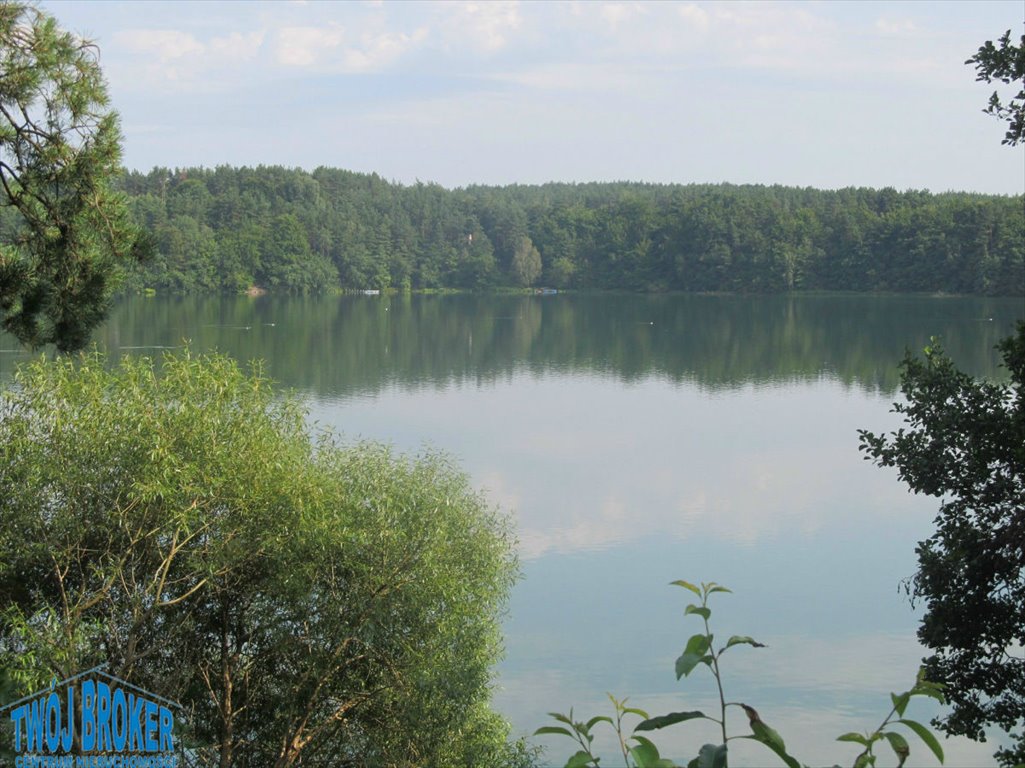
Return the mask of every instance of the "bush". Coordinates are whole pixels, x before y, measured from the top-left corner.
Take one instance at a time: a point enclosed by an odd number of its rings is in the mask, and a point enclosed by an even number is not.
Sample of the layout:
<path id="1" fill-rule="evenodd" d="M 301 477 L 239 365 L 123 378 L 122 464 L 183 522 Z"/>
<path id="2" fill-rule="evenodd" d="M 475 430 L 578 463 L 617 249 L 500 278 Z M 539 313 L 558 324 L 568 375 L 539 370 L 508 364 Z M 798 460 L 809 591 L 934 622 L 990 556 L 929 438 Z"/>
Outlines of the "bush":
<path id="1" fill-rule="evenodd" d="M 183 703 L 197 757 L 220 766 L 369 765 L 423 766 L 465 764 L 469 754 L 489 754 L 489 759 L 530 761 L 528 752 L 505 744 L 506 727 L 489 711 L 490 671 L 500 652 L 499 619 L 516 572 L 510 527 L 441 455 L 399 458 L 377 444 L 341 445 L 331 437 L 312 437 L 300 400 L 276 395 L 257 367 L 246 373 L 224 356 L 194 357 L 187 351 L 161 360 L 125 358 L 116 366 L 97 354 L 21 368 L 13 388 L 0 395 L 0 596 L 0 660 L 24 691 L 106 661 L 110 673 Z"/>

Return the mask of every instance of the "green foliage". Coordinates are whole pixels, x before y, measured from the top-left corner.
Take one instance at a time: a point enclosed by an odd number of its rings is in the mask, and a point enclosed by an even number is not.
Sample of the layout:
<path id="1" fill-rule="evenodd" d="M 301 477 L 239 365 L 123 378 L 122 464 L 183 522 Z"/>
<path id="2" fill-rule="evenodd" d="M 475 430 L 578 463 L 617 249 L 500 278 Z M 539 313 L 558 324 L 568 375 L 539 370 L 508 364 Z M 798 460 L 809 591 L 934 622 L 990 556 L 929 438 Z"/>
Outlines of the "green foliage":
<path id="1" fill-rule="evenodd" d="M 145 253 L 145 241 L 131 221 L 124 196 L 112 190 L 111 181 L 120 174 L 120 134 L 116 112 L 110 110 L 95 45 L 60 29 L 55 20 L 34 6 L 23 2 L 0 3 L 0 207 L 17 211 L 17 223 L 0 240 L 0 317 L 4 329 L 32 348 L 51 343 L 64 352 L 84 347 L 91 331 L 103 318 L 122 268 Z"/>
<path id="2" fill-rule="evenodd" d="M 905 402 L 895 403 L 892 410 L 903 417 L 907 425 L 885 437 L 861 430 L 861 451 L 880 466 L 898 468 L 900 478 L 915 492 L 941 498 L 935 534 L 918 546 L 919 568 L 911 586 L 913 597 L 923 599 L 926 609 L 919 632 L 920 641 L 934 652 L 925 662 L 930 678 L 944 683 L 954 711 L 940 724 L 948 732 L 982 740 L 984 726 L 994 724 L 1009 732 L 1025 725 L 1025 670 L 1019 652 L 1025 641 L 1025 551 L 1022 546 L 1025 519 L 1025 323 L 1020 323 L 1016 334 L 998 344 L 1011 379 L 1006 385 L 977 380 L 958 370 L 937 342 L 926 348 L 924 361 L 907 354 L 902 365 L 901 388 Z M 996 755 L 1003 765 L 1025 762 L 1025 735 L 1019 731 L 1015 746 Z"/>
<path id="3" fill-rule="evenodd" d="M 140 220 L 148 222 L 161 244 L 161 256 L 134 276 L 132 284 L 176 291 L 237 290 L 240 280 L 283 291 L 323 290 L 339 284 L 344 288 L 487 289 L 502 283 L 519 286 L 543 282 L 559 288 L 754 292 L 770 293 L 794 290 L 845 290 L 1020 295 L 1025 284 L 1025 216 L 1021 197 L 867 189 L 819 190 L 755 186 L 610 183 L 444 189 L 437 185 L 389 183 L 377 176 L 332 169 L 222 168 L 155 169 L 148 174 L 128 173 L 122 182 Z M 205 267 L 195 263 L 179 270 L 166 230 L 194 227 L 209 227 L 217 244 Z M 293 216 L 306 247 L 289 235 L 293 247 L 276 251 L 270 224 L 279 216 Z"/>
<path id="4" fill-rule="evenodd" d="M 541 274 L 542 270 L 542 260 L 539 252 L 528 237 L 523 236 L 517 244 L 512 260 L 511 270 L 514 278 L 519 285 L 526 287 L 533 285 Z"/>
<path id="5" fill-rule="evenodd" d="M 271 222 L 269 235 L 262 251 L 262 283 L 270 288 L 306 292 L 320 291 L 337 283 L 337 273 L 333 265 L 325 259 L 314 254 L 298 219 L 293 214 L 284 214 L 277 217 Z"/>
<path id="6" fill-rule="evenodd" d="M 104 661 L 115 674 L 181 702 L 202 764 L 225 766 L 529 765 L 534 755 L 525 745 L 506 744 L 507 726 L 488 709 L 491 667 L 500 653 L 499 618 L 516 571 L 510 527 L 441 455 L 402 459 L 377 444 L 342 446 L 328 436 L 312 439 L 301 402 L 275 393 L 256 367 L 249 374 L 221 356 L 193 357 L 188 351 L 154 361 L 127 357 L 115 365 L 98 354 L 25 366 L 0 401 L 0 543 L 0 661 L 24 692 Z"/>
<path id="7" fill-rule="evenodd" d="M 1011 40 L 1011 30 L 1007 30 L 998 40 L 998 46 L 991 41 L 986 41 L 972 57 L 967 60 L 965 64 L 974 64 L 977 72 L 977 81 L 989 83 L 996 81 L 1020 89 L 1006 103 L 1002 101 L 998 91 L 993 91 L 985 112 L 1006 122 L 1008 126 L 1002 143 L 1013 146 L 1025 140 L 1025 35 L 1021 35 L 1020 44 L 1016 46 Z"/>
<path id="8" fill-rule="evenodd" d="M 718 725 L 722 735 L 721 744 L 702 744 L 696 756 L 686 764 L 687 768 L 728 768 L 728 743 L 737 739 L 753 740 L 765 746 L 788 768 L 807 768 L 789 753 L 781 735 L 762 720 L 757 710 L 745 703 L 726 700 L 719 664 L 722 657 L 729 649 L 741 645 L 762 649 L 766 646 L 747 636 L 733 636 L 716 650 L 709 622 L 712 613 L 709 603 L 710 596 L 719 593 L 731 593 L 729 589 L 714 582 L 696 584 L 682 580 L 671 582 L 700 598 L 700 604 L 688 604 L 683 615 L 697 615 L 703 622 L 704 631 L 691 636 L 676 663 L 676 677 L 680 679 L 702 666 L 707 668 L 715 680 L 719 698 L 718 716 L 698 711 L 682 711 L 652 717 L 642 710 L 630 707 L 609 693 L 616 717 L 596 716 L 584 722 L 574 720 L 572 708 L 567 716 L 553 711 L 549 716 L 565 725 L 540 727 L 533 735 L 560 735 L 575 739 L 579 748 L 567 762 L 565 768 L 600 765 L 601 757 L 593 753 L 594 727 L 603 723 L 614 729 L 621 749 L 626 768 L 675 768 L 676 763 L 660 754 L 656 745 L 648 738 L 637 733 L 658 730 L 690 721 L 707 720 Z M 916 696 L 928 697 L 944 702 L 942 686 L 929 682 L 920 674 L 914 686 L 901 694 L 891 694 L 892 708 L 878 727 L 871 732 L 843 734 L 836 740 L 858 744 L 863 749 L 854 759 L 853 768 L 865 768 L 876 765 L 875 745 L 886 741 L 897 757 L 901 768 L 910 755 L 910 747 L 905 736 L 891 728 L 901 724 L 921 739 L 941 764 L 944 759 L 942 748 L 926 726 L 903 717 L 909 701 Z M 741 709 L 748 720 L 750 734 L 730 734 L 726 720 L 730 708 Z M 641 718 L 627 735 L 623 722 L 625 714 Z"/>

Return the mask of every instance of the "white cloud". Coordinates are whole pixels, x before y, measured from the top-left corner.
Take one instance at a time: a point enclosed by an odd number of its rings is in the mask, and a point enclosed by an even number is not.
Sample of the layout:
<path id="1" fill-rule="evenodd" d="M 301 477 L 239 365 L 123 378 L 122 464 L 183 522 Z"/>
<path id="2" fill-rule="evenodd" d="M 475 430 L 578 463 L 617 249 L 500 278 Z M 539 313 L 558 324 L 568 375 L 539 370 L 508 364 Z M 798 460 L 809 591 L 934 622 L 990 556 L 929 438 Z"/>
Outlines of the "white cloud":
<path id="1" fill-rule="evenodd" d="M 538 91 L 595 92 L 607 93 L 613 90 L 625 91 L 637 88 L 637 79 L 623 67 L 612 65 L 599 65 L 568 62 L 524 67 L 493 75 L 493 79 L 516 84 Z"/>
<path id="2" fill-rule="evenodd" d="M 265 35 L 262 29 L 247 33 L 233 32 L 225 36 L 211 38 L 208 43 L 203 43 L 190 33 L 172 29 L 129 29 L 117 34 L 114 39 L 131 53 L 141 55 L 150 59 L 154 57 L 162 63 L 174 62 L 185 59 L 195 62 L 201 60 L 208 62 L 244 61 L 250 59 L 258 53 Z"/>
<path id="3" fill-rule="evenodd" d="M 1007 3 L 946 4 L 942 6 L 759 2 L 633 3 L 623 0 L 564 3 L 313 3 L 199 4 L 147 3 L 59 4 L 46 0 L 68 29 L 81 30 L 99 41 L 113 97 L 128 124 L 166 124 L 172 117 L 144 112 L 170 103 L 214 117 L 209 104 L 194 105 L 210 94 L 232 95 L 214 103 L 227 114 L 243 108 L 256 93 L 286 92 L 312 73 L 415 72 L 425 85 L 421 92 L 399 78 L 381 83 L 381 92 L 359 104 L 348 103 L 338 119 L 366 125 L 365 143 L 351 157 L 389 158 L 389 172 L 459 184 L 517 179 L 637 177 L 665 180 L 764 180 L 844 186 L 845 182 L 978 189 L 978 152 L 986 154 L 986 174 L 1002 180 L 986 188 L 1020 193 L 1021 175 L 985 147 L 999 129 L 980 112 L 986 97 L 962 61 L 983 39 L 1015 22 Z M 346 155 L 322 156 L 327 140 L 311 142 L 304 135 L 290 145 L 253 137 L 253 164 L 290 146 L 311 148 L 288 162 L 354 162 Z M 918 120 L 898 120 L 898 114 L 929 115 L 947 128 L 930 132 L 936 145 L 962 148 L 940 166 L 915 131 Z M 163 163 L 169 149 L 153 140 L 152 156 L 132 155 L 132 163 Z M 759 130 L 746 138 L 736 126 L 745 112 L 759 115 Z M 383 150 L 379 116 L 396 114 L 388 151 Z M 323 103 L 301 124 L 330 123 Z M 841 157 L 836 146 L 864 145 L 865 153 Z M 898 139 L 922 153 L 886 152 Z M 215 165 L 213 142 L 195 153 Z M 530 152 L 510 125 L 532 136 Z M 402 114 L 415 107 L 418 122 L 403 121 Z M 498 108 L 503 125 L 481 105 Z M 785 164 L 780 147 L 794 148 Z"/>
<path id="4" fill-rule="evenodd" d="M 619 28 L 622 23 L 634 17 L 646 14 L 645 6 L 633 3 L 629 4 L 621 3 L 606 3 L 601 6 L 600 15 L 603 20 L 614 30 Z"/>
<path id="5" fill-rule="evenodd" d="M 916 34 L 921 30 L 913 20 L 905 18 L 901 19 L 885 18 L 876 19 L 875 28 L 880 35 L 890 37 L 909 37 Z"/>
<path id="6" fill-rule="evenodd" d="M 710 20 L 708 12 L 694 4 L 688 4 L 678 8 L 678 15 L 690 26 L 702 32 L 708 31 Z"/>
<path id="7" fill-rule="evenodd" d="M 305 26 L 294 26 L 284 27 L 278 31 L 275 53 L 276 60 L 283 65 L 293 67 L 309 67 L 317 63 L 325 53 L 340 47 L 345 39 L 344 29 L 338 24 L 332 23 L 323 27 Z"/>
<path id="8" fill-rule="evenodd" d="M 291 26 L 282 28 L 277 35 L 275 50 L 275 61 L 284 67 L 334 72 L 355 73 L 378 71 L 394 63 L 428 39 L 430 32 L 425 24 L 410 32 L 387 30 L 384 18 L 375 17 L 344 27 L 334 22 L 323 26 Z"/>
<path id="9" fill-rule="evenodd" d="M 347 71 L 358 72 L 378 70 L 390 64 L 427 39 L 429 32 L 427 27 L 421 27 L 411 34 L 399 33 L 388 33 L 376 35 L 369 35 L 364 38 L 361 46 L 350 48 L 345 51 L 343 62 Z"/>
<path id="10" fill-rule="evenodd" d="M 467 2 L 456 4 L 445 3 L 440 6 L 448 15 L 444 23 L 448 43 L 451 49 L 470 48 L 481 53 L 494 53 L 506 47 L 509 42 L 511 34 L 521 26 L 522 21 L 519 10 L 519 3 L 515 0 L 501 0 L 493 2 Z"/>
<path id="11" fill-rule="evenodd" d="M 234 32 L 224 37 L 213 38 L 209 45 L 209 51 L 220 60 L 242 62 L 251 60 L 257 56 L 265 38 L 265 32 L 261 30 L 245 33 Z"/>
<path id="12" fill-rule="evenodd" d="M 716 6 L 713 11 L 713 24 L 719 34 L 715 38 L 728 41 L 727 46 L 731 54 L 739 56 L 739 64 L 749 67 L 779 69 L 799 69 L 815 65 L 822 66 L 836 50 L 836 23 L 802 8 L 765 3 L 740 3 L 727 6 Z"/>
<path id="13" fill-rule="evenodd" d="M 224 82 L 225 74 L 251 61 L 259 55 L 266 34 L 261 30 L 246 32 L 233 32 L 203 40 L 191 33 L 176 29 L 159 29 L 133 28 L 116 33 L 113 40 L 130 55 L 112 70 L 118 72 L 138 90 L 167 87 L 207 90 L 218 87 Z"/>
<path id="14" fill-rule="evenodd" d="M 133 53 L 155 56 L 162 62 L 168 62 L 188 56 L 198 55 L 204 53 L 204 46 L 191 34 L 177 30 L 165 29 L 132 29 L 118 33 L 115 37 L 116 41 Z"/>

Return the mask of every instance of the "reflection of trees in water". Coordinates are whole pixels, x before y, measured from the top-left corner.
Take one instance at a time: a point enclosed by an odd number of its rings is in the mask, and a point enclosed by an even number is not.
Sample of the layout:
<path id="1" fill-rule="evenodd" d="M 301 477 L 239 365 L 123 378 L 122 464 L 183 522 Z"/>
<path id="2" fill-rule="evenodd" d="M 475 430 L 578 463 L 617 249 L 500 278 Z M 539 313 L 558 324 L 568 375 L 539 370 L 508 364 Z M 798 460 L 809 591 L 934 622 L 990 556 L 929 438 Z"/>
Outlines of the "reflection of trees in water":
<path id="1" fill-rule="evenodd" d="M 242 360 L 265 359 L 271 377 L 326 397 L 375 391 L 385 386 L 439 386 L 467 381 L 487 383 L 520 371 L 594 373 L 631 381 L 654 375 L 711 389 L 830 377 L 866 390 L 892 394 L 898 385 L 897 365 L 906 347 L 921 348 L 937 335 L 961 367 L 978 376 L 1000 376 L 993 345 L 1010 332 L 1021 311 L 1019 299 L 939 299 L 927 297 L 620 295 L 510 296 L 437 296 L 403 295 L 387 297 L 131 298 L 117 306 L 99 341 L 114 348 L 174 345 L 189 339 L 197 349 L 217 348 Z"/>

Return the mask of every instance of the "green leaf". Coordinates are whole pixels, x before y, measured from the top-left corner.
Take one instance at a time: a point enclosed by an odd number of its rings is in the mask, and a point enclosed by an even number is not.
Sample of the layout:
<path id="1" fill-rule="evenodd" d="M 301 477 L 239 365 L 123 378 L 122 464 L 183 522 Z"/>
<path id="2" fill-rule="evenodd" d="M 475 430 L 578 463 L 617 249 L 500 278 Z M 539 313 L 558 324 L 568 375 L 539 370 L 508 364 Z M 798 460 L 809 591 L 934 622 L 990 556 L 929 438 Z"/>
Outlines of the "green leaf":
<path id="1" fill-rule="evenodd" d="M 659 761 L 660 757 L 657 747 L 647 738 L 639 736 L 633 736 L 632 738 L 638 742 L 636 746 L 630 748 L 629 753 L 634 760 L 638 768 L 654 768 L 656 762 Z"/>
<path id="2" fill-rule="evenodd" d="M 926 696 L 934 699 L 942 704 L 946 704 L 946 698 L 941 688 L 931 685 L 916 685 L 912 690 L 908 692 L 910 696 Z"/>
<path id="3" fill-rule="evenodd" d="M 731 738 L 742 738 L 757 741 L 763 744 L 780 757 L 789 768 L 803 768 L 799 762 L 791 756 L 775 741 L 767 741 L 755 735 L 745 735 Z M 781 742 L 778 735 L 776 734 L 777 739 Z"/>
<path id="4" fill-rule="evenodd" d="M 690 638 L 682 654 L 676 661 L 676 676 L 678 680 L 683 676 L 689 675 L 692 670 L 699 664 L 705 661 L 707 652 L 710 646 L 710 636 L 697 634 Z"/>
<path id="5" fill-rule="evenodd" d="M 695 719 L 706 718 L 703 712 L 697 711 L 687 711 L 685 712 L 676 712 L 654 717 L 643 721 L 635 727 L 634 731 L 647 731 L 659 729 L 685 721 Z"/>
<path id="6" fill-rule="evenodd" d="M 633 714 L 646 719 L 649 718 L 649 714 L 645 711 L 641 709 L 632 707 L 623 707 L 621 711 L 625 714 Z"/>
<path id="7" fill-rule="evenodd" d="M 710 619 L 711 611 L 708 607 L 697 606 L 693 604 L 689 604 L 685 610 L 685 615 L 694 614 L 700 615 L 706 620 Z"/>
<path id="8" fill-rule="evenodd" d="M 534 736 L 548 734 L 558 734 L 572 737 L 572 733 L 568 730 L 559 726 L 544 726 L 537 729 L 533 734 Z"/>
<path id="9" fill-rule="evenodd" d="M 607 716 L 596 716 L 588 720 L 585 727 L 588 731 L 595 725 L 599 722 L 606 722 L 613 726 L 614 724 L 613 720 Z"/>
<path id="10" fill-rule="evenodd" d="M 698 756 L 694 762 L 695 768 L 726 768 L 727 764 L 727 745 L 704 744 L 701 748 Z"/>
<path id="11" fill-rule="evenodd" d="M 836 741 L 847 742 L 852 742 L 860 744 L 863 746 L 868 747 L 870 743 L 867 737 L 861 734 L 853 732 L 849 732 L 837 737 Z"/>
<path id="12" fill-rule="evenodd" d="M 686 647 L 685 645 L 684 653 L 688 653 L 703 654 L 707 652 L 710 647 L 713 638 L 709 635 L 699 633 L 691 636 L 688 640 Z"/>
<path id="13" fill-rule="evenodd" d="M 932 689 L 913 690 L 911 695 L 918 695 L 930 697 L 942 704 L 946 704 L 946 697 L 942 690 Z"/>
<path id="14" fill-rule="evenodd" d="M 763 722 L 764 721 L 757 720 L 751 723 L 752 732 L 756 739 L 771 747 L 778 747 L 779 750 L 785 751 L 785 744 L 780 734 Z"/>
<path id="15" fill-rule="evenodd" d="M 785 744 L 780 734 L 761 720 L 756 710 L 746 705 L 740 704 L 749 718 L 752 735 L 744 737 L 758 741 L 763 744 L 780 757 L 789 768 L 801 768 L 800 763 L 786 752 Z"/>
<path id="16" fill-rule="evenodd" d="M 583 768 L 589 765 L 597 765 L 597 761 L 588 753 L 582 750 L 577 752 L 569 758 L 564 768 Z"/>
<path id="17" fill-rule="evenodd" d="M 553 718 L 568 725 L 573 726 L 573 722 L 571 718 L 572 712 L 570 716 L 567 716 L 560 713 L 553 712 L 549 712 L 548 715 Z"/>
<path id="18" fill-rule="evenodd" d="M 901 719 L 897 721 L 915 732 L 918 737 L 930 748 L 941 764 L 944 762 L 944 756 L 942 748 L 938 741 L 931 731 L 921 724 L 915 721 L 907 719 Z"/>
<path id="19" fill-rule="evenodd" d="M 732 593 L 732 590 L 720 585 L 714 583 L 714 582 L 707 585 L 707 594 L 712 594 L 718 592 L 728 593 Z"/>
<path id="20" fill-rule="evenodd" d="M 756 641 L 752 638 L 748 636 L 731 636 L 727 642 L 725 649 L 739 644 L 747 644 L 757 648 L 762 648 L 766 645 Z"/>
<path id="21" fill-rule="evenodd" d="M 670 584 L 685 588 L 691 591 L 698 596 L 701 597 L 702 593 L 700 589 L 695 585 L 685 581 L 681 580 L 675 580 Z"/>
<path id="22" fill-rule="evenodd" d="M 945 686 L 941 683 L 932 682 L 928 679 L 925 667 L 920 667 L 916 675 L 916 682 L 915 687 L 930 687 L 942 690 Z"/>
<path id="23" fill-rule="evenodd" d="M 910 753 L 910 748 L 905 738 L 900 734 L 892 732 L 884 732 L 882 735 L 886 738 L 899 760 L 897 768 L 902 768 Z"/>
<path id="24" fill-rule="evenodd" d="M 868 752 L 862 752 L 857 758 L 854 764 L 853 768 L 870 768 L 875 765 L 876 756 Z"/>
<path id="25" fill-rule="evenodd" d="M 946 703 L 946 698 L 943 693 L 945 685 L 931 682 L 924 677 L 925 673 L 924 669 L 920 669 L 914 687 L 908 692 L 912 696 L 924 695 L 933 698 L 942 703 Z"/>
<path id="26" fill-rule="evenodd" d="M 911 696 L 911 692 L 906 692 L 898 695 L 891 693 L 891 699 L 893 703 L 894 709 L 899 716 L 903 716 L 903 715 Z"/>

